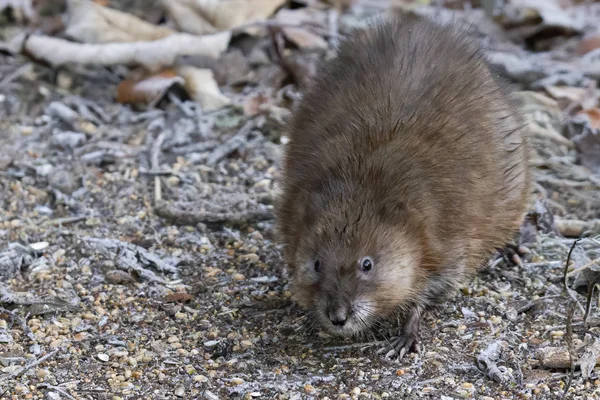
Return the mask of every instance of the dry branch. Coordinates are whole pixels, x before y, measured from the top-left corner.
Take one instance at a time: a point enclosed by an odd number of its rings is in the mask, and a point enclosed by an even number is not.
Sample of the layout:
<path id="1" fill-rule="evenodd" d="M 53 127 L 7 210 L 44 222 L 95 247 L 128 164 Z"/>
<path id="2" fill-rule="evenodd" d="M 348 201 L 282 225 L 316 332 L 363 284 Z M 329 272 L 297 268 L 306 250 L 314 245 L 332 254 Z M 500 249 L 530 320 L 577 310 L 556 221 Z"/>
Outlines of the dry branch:
<path id="1" fill-rule="evenodd" d="M 185 209 L 179 208 L 175 205 L 162 202 L 155 207 L 155 211 L 158 216 L 165 218 L 176 224 L 187 225 L 192 225 L 200 223 L 220 223 L 243 224 L 252 221 L 265 220 L 273 218 L 272 212 L 267 209 L 260 209 L 248 210 L 237 212 L 214 212 L 198 209 Z"/>
<path id="2" fill-rule="evenodd" d="M 589 234 L 593 235 L 600 234 L 600 219 L 596 219 L 587 221 L 579 220 L 570 220 L 555 218 L 555 224 L 557 229 L 562 236 L 576 238 L 581 237 L 585 234 Z"/>
<path id="3" fill-rule="evenodd" d="M 80 44 L 57 38 L 42 36 L 31 36 L 24 39 L 20 47 L 22 53 L 37 61 L 46 63 L 54 67 L 70 64 L 99 65 L 107 66 L 114 65 L 136 65 L 141 66 L 151 71 L 157 71 L 165 67 L 174 65 L 177 57 L 199 55 L 214 58 L 218 58 L 227 47 L 231 36 L 231 32 L 223 32 L 212 35 L 198 36 L 186 34 L 175 34 L 159 40 L 124 43 L 90 44 Z"/>
<path id="4" fill-rule="evenodd" d="M 571 358 L 569 354 L 569 350 L 567 348 L 551 347 L 545 347 L 538 350 L 536 354 L 536 357 L 540 363 L 540 367 L 550 369 L 567 369 L 571 368 Z M 585 346 L 581 345 L 575 349 L 575 354 L 579 354 L 583 351 Z M 596 364 L 600 363 L 600 354 L 596 360 Z"/>

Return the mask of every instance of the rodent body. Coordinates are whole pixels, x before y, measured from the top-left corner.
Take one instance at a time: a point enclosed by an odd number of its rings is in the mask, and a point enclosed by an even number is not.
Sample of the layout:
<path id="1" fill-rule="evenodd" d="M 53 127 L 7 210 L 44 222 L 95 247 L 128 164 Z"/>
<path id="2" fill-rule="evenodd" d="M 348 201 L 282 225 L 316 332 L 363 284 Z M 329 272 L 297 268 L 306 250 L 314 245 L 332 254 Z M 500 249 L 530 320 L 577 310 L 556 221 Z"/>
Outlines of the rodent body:
<path id="1" fill-rule="evenodd" d="M 427 21 L 393 19 L 378 22 L 356 32 L 342 44 L 336 57 L 327 64 L 305 94 L 291 120 L 283 174 L 282 194 L 277 208 L 279 228 L 285 245 L 285 256 L 291 271 L 291 283 L 294 296 L 301 305 L 312 311 L 323 326 L 335 333 L 349 335 L 370 330 L 376 321 L 399 309 L 410 312 L 395 348 L 402 353 L 417 343 L 418 323 L 423 310 L 444 300 L 471 273 L 486 262 L 493 252 L 509 243 L 522 221 L 529 195 L 529 177 L 524 124 L 509 95 L 488 69 L 477 46 L 457 29 Z"/>

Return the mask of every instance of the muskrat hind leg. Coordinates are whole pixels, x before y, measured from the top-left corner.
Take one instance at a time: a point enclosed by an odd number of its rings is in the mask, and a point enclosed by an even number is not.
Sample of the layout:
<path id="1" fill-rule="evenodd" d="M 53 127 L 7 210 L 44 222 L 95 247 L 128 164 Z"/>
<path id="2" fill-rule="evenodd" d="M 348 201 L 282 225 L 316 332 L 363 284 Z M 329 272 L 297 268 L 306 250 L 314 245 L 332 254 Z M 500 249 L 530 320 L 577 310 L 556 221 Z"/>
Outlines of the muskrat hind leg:
<path id="1" fill-rule="evenodd" d="M 398 336 L 391 338 L 388 345 L 378 351 L 377 354 L 381 354 L 387 350 L 385 357 L 390 358 L 397 354 L 399 360 L 401 359 L 407 354 L 411 352 L 420 353 L 419 338 L 419 333 L 421 316 L 423 311 L 421 307 L 415 306 L 409 313 Z"/>

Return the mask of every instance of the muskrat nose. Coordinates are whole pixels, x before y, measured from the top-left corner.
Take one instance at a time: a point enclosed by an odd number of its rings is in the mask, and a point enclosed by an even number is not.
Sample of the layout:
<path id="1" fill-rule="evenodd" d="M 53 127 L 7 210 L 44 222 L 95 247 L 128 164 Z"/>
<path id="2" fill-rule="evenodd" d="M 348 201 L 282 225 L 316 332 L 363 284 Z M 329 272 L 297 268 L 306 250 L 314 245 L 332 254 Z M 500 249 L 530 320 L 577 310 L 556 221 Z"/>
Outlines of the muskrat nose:
<path id="1" fill-rule="evenodd" d="M 344 308 L 340 308 L 332 312 L 331 310 L 329 313 L 329 318 L 333 325 L 336 326 L 344 326 L 347 320 L 347 312 Z"/>

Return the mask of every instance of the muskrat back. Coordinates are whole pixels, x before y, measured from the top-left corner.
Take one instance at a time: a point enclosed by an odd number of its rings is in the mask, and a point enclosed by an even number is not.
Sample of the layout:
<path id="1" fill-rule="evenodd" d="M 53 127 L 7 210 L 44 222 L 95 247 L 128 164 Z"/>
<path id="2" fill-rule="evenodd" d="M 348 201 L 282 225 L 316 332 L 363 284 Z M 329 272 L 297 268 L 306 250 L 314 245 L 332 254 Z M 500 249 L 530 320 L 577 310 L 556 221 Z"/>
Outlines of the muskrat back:
<path id="1" fill-rule="evenodd" d="M 277 207 L 279 226 L 291 275 L 292 290 L 298 302 L 315 313 L 318 320 L 333 333 L 348 335 L 370 330 L 374 322 L 398 309 L 409 310 L 401 340 L 395 341 L 397 350 L 403 353 L 417 342 L 418 324 L 422 311 L 446 298 L 471 273 L 486 262 L 493 252 L 509 243 L 522 221 L 529 195 L 529 176 L 524 123 L 508 92 L 489 70 L 478 46 L 456 26 L 443 26 L 427 20 L 396 19 L 378 20 L 355 32 L 342 44 L 336 57 L 325 65 L 301 101 L 291 120 L 284 164 L 282 194 Z"/>

